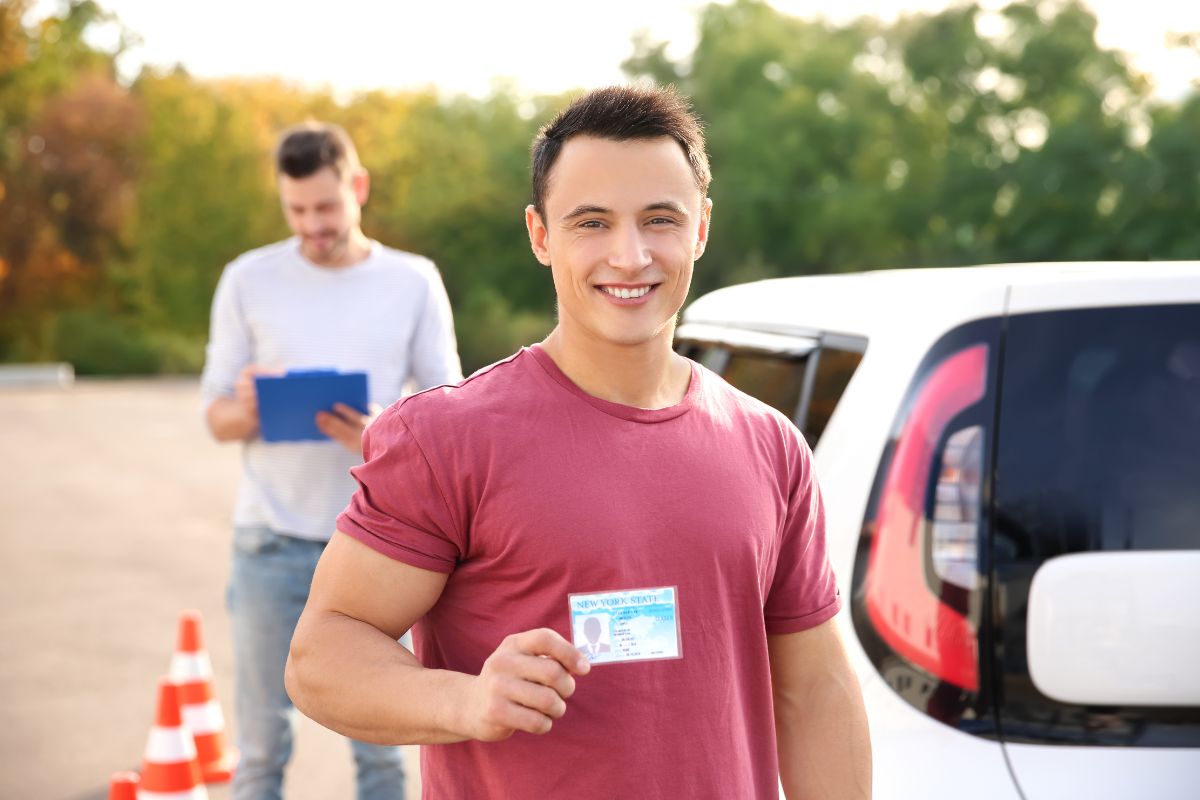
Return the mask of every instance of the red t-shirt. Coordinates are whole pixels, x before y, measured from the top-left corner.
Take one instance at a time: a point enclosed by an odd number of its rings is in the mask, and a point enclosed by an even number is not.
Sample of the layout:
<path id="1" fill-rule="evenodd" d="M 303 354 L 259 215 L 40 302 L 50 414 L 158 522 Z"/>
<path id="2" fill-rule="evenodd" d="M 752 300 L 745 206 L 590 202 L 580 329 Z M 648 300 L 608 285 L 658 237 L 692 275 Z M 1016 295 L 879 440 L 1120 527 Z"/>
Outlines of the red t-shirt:
<path id="1" fill-rule="evenodd" d="M 667 408 L 646 411 L 593 398 L 574 385 L 536 345 L 476 374 L 458 386 L 432 389 L 392 405 L 368 430 L 364 439 L 365 463 L 352 471 L 362 486 L 338 521 L 338 529 L 400 562 L 450 574 L 440 599 L 414 629 L 415 652 L 425 666 L 478 674 L 484 661 L 508 634 L 545 626 L 572 640 L 568 594 L 676 586 L 681 659 L 597 665 L 580 679 L 565 716 L 544 737 L 519 733 L 501 743 L 468 742 L 422 747 L 422 773 L 425 798 L 775 798 L 778 776 L 766 635 L 809 629 L 833 617 L 841 605 L 825 548 L 823 511 L 807 445 L 786 418 L 696 364 L 684 401 Z"/>

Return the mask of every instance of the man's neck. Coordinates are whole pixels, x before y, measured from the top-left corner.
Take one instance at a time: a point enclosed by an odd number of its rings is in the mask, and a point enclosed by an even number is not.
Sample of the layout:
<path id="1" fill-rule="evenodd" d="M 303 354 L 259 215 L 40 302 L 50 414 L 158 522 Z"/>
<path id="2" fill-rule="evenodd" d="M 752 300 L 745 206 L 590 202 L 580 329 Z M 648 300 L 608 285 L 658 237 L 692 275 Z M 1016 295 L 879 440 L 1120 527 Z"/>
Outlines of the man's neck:
<path id="1" fill-rule="evenodd" d="M 686 395 L 691 381 L 691 368 L 687 360 L 675 353 L 671 347 L 673 331 L 665 331 L 663 335 L 647 342 L 635 345 L 621 345 L 592 339 L 585 333 L 577 333 L 559 324 L 542 343 L 543 349 L 568 378 L 586 393 L 603 400 L 643 409 L 659 409 L 678 404 Z"/>

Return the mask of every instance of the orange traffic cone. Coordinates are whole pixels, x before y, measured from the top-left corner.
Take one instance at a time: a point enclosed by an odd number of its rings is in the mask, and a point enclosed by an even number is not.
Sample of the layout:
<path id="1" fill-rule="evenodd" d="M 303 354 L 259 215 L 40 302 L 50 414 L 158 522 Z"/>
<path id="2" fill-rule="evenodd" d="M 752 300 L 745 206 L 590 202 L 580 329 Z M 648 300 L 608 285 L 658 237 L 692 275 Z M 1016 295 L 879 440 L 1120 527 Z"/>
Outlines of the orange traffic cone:
<path id="1" fill-rule="evenodd" d="M 204 781 L 210 783 L 224 783 L 231 779 L 238 760 L 238 751 L 229 745 L 225 731 L 225 723 L 221 708 L 215 697 L 211 663 L 204 645 L 202 618 L 198 611 L 185 611 L 180 614 L 176 649 L 171 661 L 169 677 L 178 685 L 183 721 L 193 734 Z"/>
<path id="2" fill-rule="evenodd" d="M 140 779 L 138 773 L 126 771 L 113 774 L 110 780 L 109 800 L 137 800 L 137 790 Z"/>
<path id="3" fill-rule="evenodd" d="M 141 780 L 137 795 L 139 800 L 208 800 L 207 790 L 202 782 L 193 739 L 190 733 L 182 724 L 177 686 L 164 677 L 158 683 L 158 705 L 155 724 L 151 730 L 144 755 Z"/>

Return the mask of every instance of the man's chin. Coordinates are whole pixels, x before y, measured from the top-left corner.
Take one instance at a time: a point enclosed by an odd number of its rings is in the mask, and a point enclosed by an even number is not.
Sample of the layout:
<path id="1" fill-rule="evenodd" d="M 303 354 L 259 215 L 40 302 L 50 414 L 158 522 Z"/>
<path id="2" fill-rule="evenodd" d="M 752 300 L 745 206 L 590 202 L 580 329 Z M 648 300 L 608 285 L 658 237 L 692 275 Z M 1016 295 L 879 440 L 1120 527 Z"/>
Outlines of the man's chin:
<path id="1" fill-rule="evenodd" d="M 619 328 L 612 330 L 604 331 L 599 338 L 606 340 L 609 344 L 625 347 L 631 347 L 648 346 L 660 343 L 664 340 L 670 342 L 673 331 L 668 325 L 653 327 L 647 327 L 639 329 Z"/>
<path id="2" fill-rule="evenodd" d="M 316 246 L 306 243 L 301 247 L 301 251 L 305 257 L 312 261 L 319 263 L 329 260 L 334 256 L 336 248 L 332 245 L 326 246 Z"/>

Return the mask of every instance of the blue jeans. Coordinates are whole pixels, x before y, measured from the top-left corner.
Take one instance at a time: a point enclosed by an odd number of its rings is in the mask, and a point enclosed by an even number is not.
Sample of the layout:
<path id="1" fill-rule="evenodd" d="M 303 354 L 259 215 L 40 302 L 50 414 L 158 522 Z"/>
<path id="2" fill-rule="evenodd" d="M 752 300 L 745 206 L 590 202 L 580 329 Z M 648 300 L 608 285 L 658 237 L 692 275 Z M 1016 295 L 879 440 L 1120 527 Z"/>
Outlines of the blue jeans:
<path id="1" fill-rule="evenodd" d="M 238 745 L 242 754 L 232 783 L 232 800 L 277 800 L 282 797 L 283 770 L 291 756 L 296 712 L 284 688 L 284 668 L 293 632 L 308 596 L 315 567 L 325 544 L 283 535 L 264 527 L 236 527 L 234 534 L 232 570 L 227 600 L 232 622 L 236 668 L 236 706 Z M 403 800 L 404 776 L 401 749 L 350 740 L 357 765 L 357 800 Z"/>

